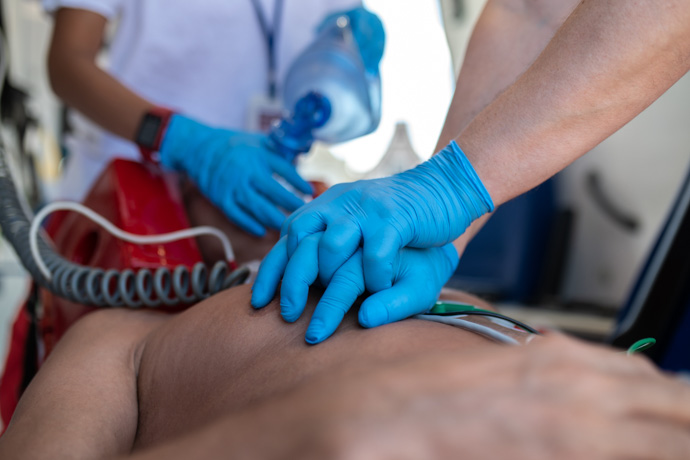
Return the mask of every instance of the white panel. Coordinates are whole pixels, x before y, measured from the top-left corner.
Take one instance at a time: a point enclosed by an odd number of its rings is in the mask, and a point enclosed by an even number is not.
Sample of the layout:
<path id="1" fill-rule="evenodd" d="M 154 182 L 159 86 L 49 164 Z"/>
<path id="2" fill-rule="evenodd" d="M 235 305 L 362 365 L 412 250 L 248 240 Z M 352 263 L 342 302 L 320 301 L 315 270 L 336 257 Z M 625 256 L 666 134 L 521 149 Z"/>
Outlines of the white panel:
<path id="1" fill-rule="evenodd" d="M 588 301 L 619 306 L 624 300 L 651 246 L 655 240 L 665 217 L 690 164 L 690 75 L 686 75 L 654 104 L 614 135 L 566 170 L 563 186 L 564 200 L 574 206 L 577 216 L 575 236 L 563 294 L 567 299 Z M 599 172 L 605 192 L 617 206 L 640 218 L 641 228 L 635 233 L 626 232 L 611 222 L 585 191 L 586 174 L 594 169 Z"/>

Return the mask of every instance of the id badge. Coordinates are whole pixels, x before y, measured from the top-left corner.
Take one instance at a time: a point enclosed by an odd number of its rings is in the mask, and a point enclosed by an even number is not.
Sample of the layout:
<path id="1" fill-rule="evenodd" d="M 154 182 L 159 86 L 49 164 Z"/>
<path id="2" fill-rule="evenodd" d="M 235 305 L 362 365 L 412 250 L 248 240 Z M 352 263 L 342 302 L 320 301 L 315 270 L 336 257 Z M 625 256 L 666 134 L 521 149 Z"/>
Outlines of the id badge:
<path id="1" fill-rule="evenodd" d="M 269 131 L 274 122 L 282 118 L 284 111 L 281 102 L 264 94 L 257 94 L 250 100 L 248 114 L 247 126 L 248 130 L 261 132 L 265 133 Z"/>

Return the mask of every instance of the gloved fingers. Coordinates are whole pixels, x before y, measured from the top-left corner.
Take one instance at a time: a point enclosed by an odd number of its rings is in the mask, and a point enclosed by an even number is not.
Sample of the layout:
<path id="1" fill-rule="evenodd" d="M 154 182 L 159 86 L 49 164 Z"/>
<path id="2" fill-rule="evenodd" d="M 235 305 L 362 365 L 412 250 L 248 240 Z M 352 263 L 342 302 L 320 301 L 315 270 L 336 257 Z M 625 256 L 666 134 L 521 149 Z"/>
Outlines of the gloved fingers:
<path id="1" fill-rule="evenodd" d="M 321 342 L 332 335 L 342 321 L 345 314 L 351 307 L 360 295 L 364 293 L 364 282 L 361 267 L 362 260 L 361 251 L 357 251 L 333 276 L 324 294 L 317 305 L 306 333 L 306 341 L 311 344 L 316 344 Z"/>
<path id="2" fill-rule="evenodd" d="M 276 229 L 279 229 L 285 219 L 285 215 L 272 203 L 268 199 L 258 192 L 250 185 L 239 190 L 235 190 L 237 201 L 241 208 L 247 213 L 251 215 L 258 221 L 265 226 Z"/>
<path id="3" fill-rule="evenodd" d="M 229 219 L 241 228 L 249 233 L 262 238 L 265 234 L 265 228 L 252 216 L 243 210 L 234 200 L 228 197 L 219 204 L 222 211 L 227 215 Z"/>
<path id="4" fill-rule="evenodd" d="M 281 229 L 281 236 L 286 235 L 290 226 L 294 220 L 315 212 L 315 210 L 322 209 L 336 199 L 353 186 L 353 183 L 341 183 L 331 187 L 312 201 L 306 205 L 301 207 L 288 216 Z"/>
<path id="5" fill-rule="evenodd" d="M 235 168 L 234 164 L 228 161 L 219 165 L 214 174 L 210 175 L 211 176 L 203 181 L 204 187 L 200 189 L 207 197 L 220 197 L 232 195 L 233 190 L 238 184 L 237 182 L 240 176 Z"/>
<path id="6" fill-rule="evenodd" d="M 304 201 L 272 178 L 265 178 L 265 179 L 254 184 L 257 190 L 278 206 L 289 212 L 293 212 L 304 204 Z"/>
<path id="7" fill-rule="evenodd" d="M 368 291 L 373 292 L 381 291 L 392 286 L 394 271 L 394 264 L 400 250 L 404 245 L 399 232 L 393 226 L 386 226 L 369 236 L 364 234 L 363 255 L 363 267 L 366 286 Z"/>
<path id="8" fill-rule="evenodd" d="M 391 287 L 376 293 L 367 298 L 361 305 L 358 316 L 360 324 L 368 329 L 397 321 L 425 312 L 433 305 L 438 295 L 438 288 L 421 276 L 400 279 Z"/>
<path id="9" fill-rule="evenodd" d="M 362 233 L 358 224 L 351 218 L 344 216 L 334 221 L 327 228 L 323 235 L 319 244 L 318 255 L 319 279 L 324 286 L 328 285 L 334 273 L 357 251 L 362 237 Z"/>
<path id="10" fill-rule="evenodd" d="M 302 241 L 293 254 L 287 263 L 284 273 L 281 288 L 281 295 L 280 304 L 282 317 L 289 322 L 294 322 L 300 317 L 306 305 L 308 296 L 309 288 L 317 278 L 318 272 L 317 258 L 319 242 L 322 236 L 321 232 L 309 236 Z"/>
<path id="11" fill-rule="evenodd" d="M 284 222 L 281 228 L 281 236 L 286 236 L 288 233 L 292 222 L 304 216 L 308 215 L 313 212 L 313 203 L 316 201 L 312 201 L 305 205 L 300 207 L 288 216 Z"/>
<path id="12" fill-rule="evenodd" d="M 291 257 L 301 241 L 308 236 L 315 233 L 325 231 L 327 222 L 321 212 L 307 212 L 302 214 L 297 218 L 292 219 L 287 227 L 285 234 L 287 237 L 287 245 L 288 255 Z"/>
<path id="13" fill-rule="evenodd" d="M 269 154 L 267 158 L 268 163 L 272 170 L 283 178 L 294 187 L 301 192 L 305 194 L 312 195 L 313 193 L 313 189 L 311 185 L 300 176 L 293 165 L 281 157 L 275 154 Z"/>
<path id="14" fill-rule="evenodd" d="M 275 294 L 278 285 L 285 270 L 288 260 L 286 245 L 286 238 L 281 238 L 268 253 L 261 263 L 256 279 L 252 287 L 251 305 L 255 308 L 260 308 L 264 307 L 271 301 Z"/>

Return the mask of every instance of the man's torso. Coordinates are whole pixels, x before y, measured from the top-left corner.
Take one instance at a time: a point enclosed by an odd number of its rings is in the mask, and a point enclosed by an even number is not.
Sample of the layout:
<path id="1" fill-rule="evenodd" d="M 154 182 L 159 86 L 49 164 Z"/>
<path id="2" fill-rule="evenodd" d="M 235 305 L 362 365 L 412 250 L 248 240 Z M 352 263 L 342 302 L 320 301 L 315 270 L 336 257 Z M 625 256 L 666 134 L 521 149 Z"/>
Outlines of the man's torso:
<path id="1" fill-rule="evenodd" d="M 291 389 L 298 385 L 335 369 L 402 358 L 414 354 L 470 347 L 496 346 L 482 337 L 447 325 L 417 320 L 409 320 L 369 330 L 361 328 L 357 323 L 356 315 L 348 315 L 334 336 L 322 344 L 313 347 L 305 343 L 304 334 L 315 303 L 313 295 L 301 319 L 289 325 L 280 318 L 277 300 L 262 310 L 253 310 L 249 304 L 249 286 L 242 286 L 218 295 L 169 320 L 149 334 L 142 352 L 138 374 L 139 418 L 136 447 L 144 447 L 192 430 L 209 421 L 228 413 L 242 409 L 251 403 Z"/>

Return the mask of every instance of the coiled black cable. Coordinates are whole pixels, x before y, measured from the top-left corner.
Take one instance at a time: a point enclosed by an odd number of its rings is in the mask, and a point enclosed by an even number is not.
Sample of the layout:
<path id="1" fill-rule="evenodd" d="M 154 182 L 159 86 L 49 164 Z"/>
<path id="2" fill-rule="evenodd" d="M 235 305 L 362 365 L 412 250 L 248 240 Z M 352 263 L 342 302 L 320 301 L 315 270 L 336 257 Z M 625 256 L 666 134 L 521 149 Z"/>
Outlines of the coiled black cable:
<path id="1" fill-rule="evenodd" d="M 170 306 L 197 302 L 215 293 L 243 283 L 250 274 L 248 267 L 241 267 L 232 271 L 225 261 L 219 261 L 209 270 L 201 261 L 190 269 L 182 264 L 174 268 L 160 267 L 154 270 L 142 269 L 135 273 L 132 269 L 118 270 L 83 266 L 69 261 L 60 256 L 43 237 L 39 235 L 39 251 L 52 276 L 50 280 L 43 275 L 31 253 L 29 240 L 31 221 L 22 208 L 7 161 L 4 145 L 0 142 L 0 226 L 6 239 L 15 250 L 22 264 L 40 286 L 61 297 L 80 304 L 98 307 L 154 308 L 161 305 Z"/>

